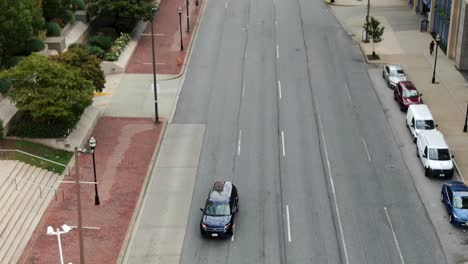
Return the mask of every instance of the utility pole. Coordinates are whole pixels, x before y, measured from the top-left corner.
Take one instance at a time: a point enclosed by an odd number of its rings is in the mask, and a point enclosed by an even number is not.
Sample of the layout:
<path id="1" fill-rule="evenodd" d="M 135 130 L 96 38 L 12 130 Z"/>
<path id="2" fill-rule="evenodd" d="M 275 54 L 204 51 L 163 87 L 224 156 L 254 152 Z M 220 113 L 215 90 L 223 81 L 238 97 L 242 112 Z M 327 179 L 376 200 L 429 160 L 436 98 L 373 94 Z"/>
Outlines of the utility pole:
<path id="1" fill-rule="evenodd" d="M 83 236 L 82 215 L 81 201 L 80 186 L 79 170 L 78 155 L 78 149 L 79 148 L 75 147 L 75 162 L 76 182 L 77 197 L 78 217 L 78 226 L 79 236 L 80 256 L 80 264 L 85 264 L 84 245 Z"/>

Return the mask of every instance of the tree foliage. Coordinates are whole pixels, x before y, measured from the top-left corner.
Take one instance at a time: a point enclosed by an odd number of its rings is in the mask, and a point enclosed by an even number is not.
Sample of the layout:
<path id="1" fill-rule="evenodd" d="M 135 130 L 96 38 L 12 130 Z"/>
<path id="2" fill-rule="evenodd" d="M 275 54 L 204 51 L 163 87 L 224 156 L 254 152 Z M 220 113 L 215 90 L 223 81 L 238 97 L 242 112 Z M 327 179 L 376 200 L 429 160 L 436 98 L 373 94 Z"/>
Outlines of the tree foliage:
<path id="1" fill-rule="evenodd" d="M 94 90 L 101 92 L 103 90 L 105 82 L 105 77 L 103 72 L 100 66 L 101 61 L 94 55 L 84 48 L 76 45 L 70 48 L 65 52 L 51 58 L 52 59 L 74 70 L 78 70 L 81 76 L 85 79 L 91 81 L 94 87 Z"/>
<path id="2" fill-rule="evenodd" d="M 89 16 L 95 16 L 108 17 L 113 19 L 113 26 L 119 33 L 123 32 L 130 33 L 135 25 L 139 20 L 144 19 L 148 17 L 151 11 L 151 5 L 145 1 L 135 0 L 131 1 L 127 0 L 89 0 L 87 9 Z"/>
<path id="3" fill-rule="evenodd" d="M 383 40 L 383 35 L 385 27 L 384 26 L 380 26 L 380 22 L 375 18 L 374 17 L 370 17 L 370 21 L 365 23 L 364 28 L 372 41 L 373 47 L 373 51 L 372 56 L 376 56 L 375 52 L 374 43 L 377 43 Z"/>
<path id="4" fill-rule="evenodd" d="M 9 91 L 9 95 L 18 108 L 20 110 L 29 115 L 33 121 L 45 124 L 52 125 L 57 123 L 66 124 L 71 128 L 75 125 L 85 108 L 91 104 L 93 87 L 91 82 L 81 77 L 78 71 L 70 69 L 59 63 L 51 60 L 42 55 L 32 54 L 13 67 L 5 71 L 0 73 L 0 79 L 4 78 L 12 81 L 13 88 Z"/>
<path id="5" fill-rule="evenodd" d="M 2 0 L 0 3 L 0 27 L 0 62 L 4 67 L 9 58 L 15 55 L 25 54 L 25 45 L 29 39 L 39 32 L 39 31 L 44 25 L 44 20 L 42 17 L 42 11 L 37 0 Z"/>

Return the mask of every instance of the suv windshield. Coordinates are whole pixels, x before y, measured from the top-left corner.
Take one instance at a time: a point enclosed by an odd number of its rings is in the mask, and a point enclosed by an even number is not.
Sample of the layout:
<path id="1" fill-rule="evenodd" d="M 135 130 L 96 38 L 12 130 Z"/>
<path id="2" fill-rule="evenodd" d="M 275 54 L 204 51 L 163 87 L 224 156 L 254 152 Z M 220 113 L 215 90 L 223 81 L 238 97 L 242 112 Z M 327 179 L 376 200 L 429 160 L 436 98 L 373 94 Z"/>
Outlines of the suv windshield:
<path id="1" fill-rule="evenodd" d="M 450 154 L 448 149 L 429 149 L 429 159 L 432 160 L 439 160 L 443 161 L 450 160 Z"/>
<path id="2" fill-rule="evenodd" d="M 417 97 L 419 96 L 419 94 L 417 90 L 404 90 L 402 95 L 406 98 Z"/>
<path id="3" fill-rule="evenodd" d="M 455 196 L 453 199 L 453 207 L 459 209 L 468 209 L 468 193 L 464 192 L 458 192 L 454 194 L 458 196 Z"/>
<path id="4" fill-rule="evenodd" d="M 205 208 L 205 211 L 204 211 L 206 215 L 215 216 L 226 216 L 230 215 L 230 208 L 228 203 L 224 203 L 218 202 L 208 201 Z"/>
<path id="5" fill-rule="evenodd" d="M 426 130 L 430 130 L 435 128 L 433 120 L 416 120 L 416 128 L 419 129 Z"/>

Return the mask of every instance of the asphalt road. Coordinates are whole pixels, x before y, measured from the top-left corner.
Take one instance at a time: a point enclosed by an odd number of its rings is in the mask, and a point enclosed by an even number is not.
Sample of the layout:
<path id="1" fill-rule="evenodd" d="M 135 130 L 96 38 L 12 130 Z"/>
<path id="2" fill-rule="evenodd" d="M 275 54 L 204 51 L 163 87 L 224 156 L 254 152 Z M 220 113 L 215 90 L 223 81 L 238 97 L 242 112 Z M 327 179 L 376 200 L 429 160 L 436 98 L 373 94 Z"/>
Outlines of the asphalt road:
<path id="1" fill-rule="evenodd" d="M 205 134 L 180 263 L 446 263 L 444 255 L 391 132 L 382 107 L 372 87 L 365 64 L 358 48 L 338 23 L 322 1 L 294 1 L 254 0 L 219 1 L 207 0 L 207 5 L 192 53 L 190 63 L 173 122 L 183 124 L 206 123 Z M 209 240 L 200 238 L 198 226 L 202 207 L 211 184 L 218 179 L 231 180 L 239 187 L 240 207 L 234 238 L 226 240 Z"/>

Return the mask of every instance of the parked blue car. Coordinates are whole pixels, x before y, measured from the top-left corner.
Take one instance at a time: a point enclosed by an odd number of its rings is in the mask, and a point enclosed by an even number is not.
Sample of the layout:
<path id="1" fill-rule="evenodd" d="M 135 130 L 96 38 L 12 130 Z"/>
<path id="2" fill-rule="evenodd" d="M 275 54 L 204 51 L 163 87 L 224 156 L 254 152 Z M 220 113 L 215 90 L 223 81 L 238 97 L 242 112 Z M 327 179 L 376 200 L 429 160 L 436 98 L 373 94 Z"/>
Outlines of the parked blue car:
<path id="1" fill-rule="evenodd" d="M 450 223 L 459 227 L 468 227 L 468 187 L 463 183 L 459 181 L 449 181 L 443 184 L 441 194 L 441 200 L 445 205 L 448 212 L 449 218 Z"/>

